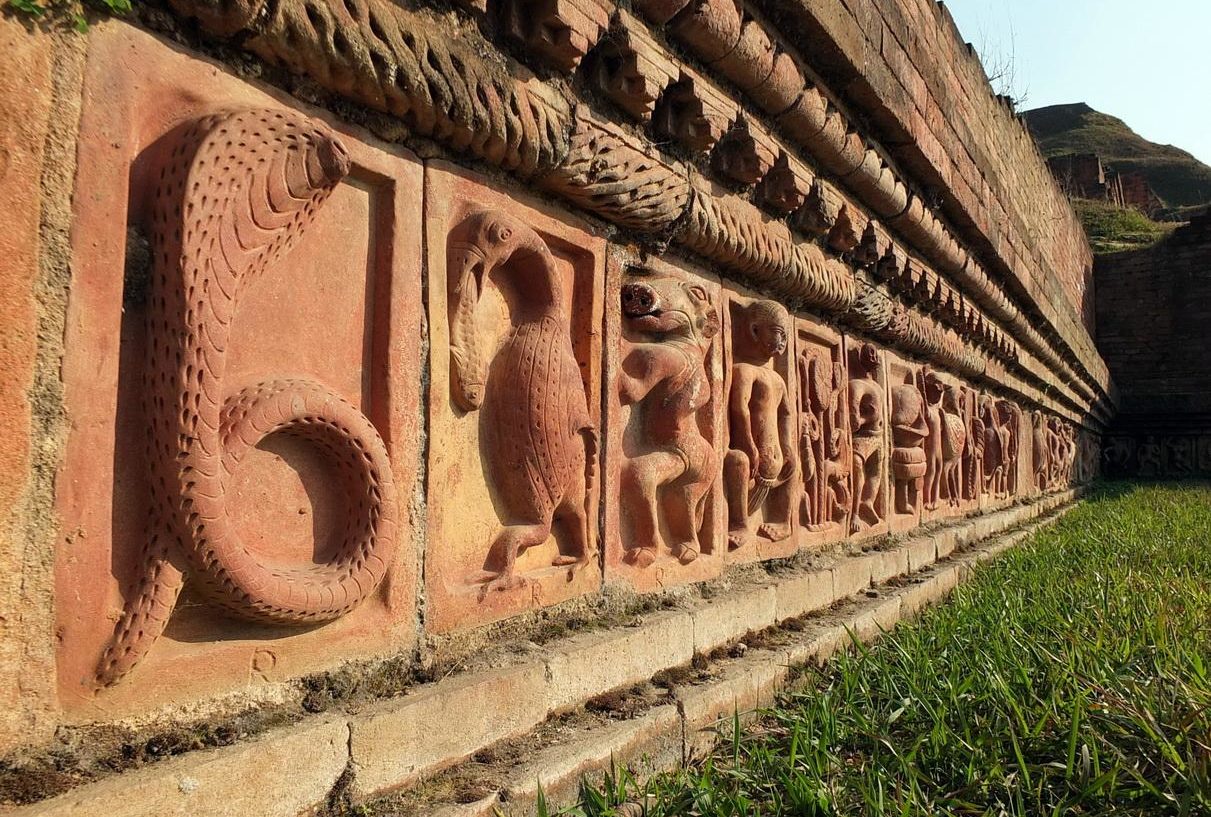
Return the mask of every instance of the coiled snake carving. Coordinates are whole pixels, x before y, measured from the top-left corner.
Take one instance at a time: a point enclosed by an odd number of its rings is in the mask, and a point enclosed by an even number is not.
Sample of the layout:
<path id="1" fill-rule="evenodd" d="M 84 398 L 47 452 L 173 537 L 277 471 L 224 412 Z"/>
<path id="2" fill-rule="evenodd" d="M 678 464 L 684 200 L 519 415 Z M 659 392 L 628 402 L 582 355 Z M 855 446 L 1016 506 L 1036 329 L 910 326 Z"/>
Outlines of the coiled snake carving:
<path id="1" fill-rule="evenodd" d="M 394 551 L 396 496 L 386 447 L 371 422 L 358 409 L 321 384 L 303 379 L 268 379 L 237 390 L 225 381 L 225 360 L 240 295 L 282 259 L 350 168 L 347 152 L 326 127 L 296 114 L 272 110 L 244 110 L 211 115 L 188 125 L 162 169 L 153 210 L 154 275 L 148 309 L 148 354 L 145 389 L 154 508 L 137 585 L 95 672 L 97 686 L 113 685 L 134 667 L 164 630 L 186 578 L 211 602 L 242 618 L 276 624 L 318 623 L 341 617 L 370 595 L 384 579 Z M 226 502 L 226 483 L 247 453 L 264 437 L 281 432 L 305 439 L 322 450 L 335 465 L 348 506 L 340 540 L 326 563 L 290 567 L 270 563 L 243 545 Z"/>

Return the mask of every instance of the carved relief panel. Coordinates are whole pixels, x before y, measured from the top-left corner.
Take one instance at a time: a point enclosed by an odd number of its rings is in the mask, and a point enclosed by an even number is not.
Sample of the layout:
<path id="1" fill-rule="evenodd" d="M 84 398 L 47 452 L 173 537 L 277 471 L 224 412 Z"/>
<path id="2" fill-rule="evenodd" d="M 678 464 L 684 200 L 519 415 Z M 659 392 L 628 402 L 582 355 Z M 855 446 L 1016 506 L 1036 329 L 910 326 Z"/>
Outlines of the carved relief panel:
<path id="1" fill-rule="evenodd" d="M 1170 437 L 1166 440 L 1168 459 L 1168 475 L 1179 478 L 1193 476 L 1196 470 L 1196 447 L 1194 437 L 1181 435 Z"/>
<path id="2" fill-rule="evenodd" d="M 936 436 L 931 436 L 930 414 L 924 387 L 924 369 L 888 352 L 888 365 L 889 430 L 891 439 L 890 468 L 892 499 L 889 515 L 890 526 L 893 532 L 910 528 L 920 523 L 924 506 L 928 503 L 935 507 L 941 472 L 941 459 Z M 934 426 L 938 425 L 939 411 L 934 411 Z"/>
<path id="3" fill-rule="evenodd" d="M 1202 436 L 1197 439 L 1197 463 L 1198 471 L 1202 474 L 1211 474 L 1211 436 Z"/>
<path id="4" fill-rule="evenodd" d="M 792 327 L 789 312 L 778 302 L 745 296 L 727 289 L 724 317 L 727 442 L 723 457 L 723 481 L 728 513 L 727 547 L 731 560 L 746 561 L 786 556 L 796 551 L 794 507 L 800 484 Z"/>
<path id="5" fill-rule="evenodd" d="M 1078 432 L 1078 466 L 1076 482 L 1081 485 L 1087 485 L 1099 476 L 1100 444 L 1098 436 L 1088 429 L 1081 428 Z"/>
<path id="6" fill-rule="evenodd" d="M 426 168 L 426 231 L 428 242 L 431 389 L 430 394 L 429 543 L 425 565 L 429 631 L 438 632 L 489 622 L 591 591 L 599 585 L 597 519 L 599 497 L 601 280 L 604 273 L 604 243 L 575 221 L 492 186 L 485 178 L 438 161 Z"/>
<path id="7" fill-rule="evenodd" d="M 1103 468 L 1108 476 L 1117 477 L 1134 475 L 1137 471 L 1136 454 L 1136 438 L 1129 436 L 1114 435 L 1105 438 L 1102 454 Z M 1208 462 L 1211 462 L 1211 445 L 1203 445 L 1204 439 L 1200 444 L 1200 458 L 1205 450 L 1208 456 Z"/>
<path id="8" fill-rule="evenodd" d="M 723 298 L 717 281 L 688 265 L 672 261 L 648 261 L 642 266 L 612 265 L 607 316 L 607 341 L 610 352 L 608 377 L 611 431 L 607 482 L 618 487 L 608 506 L 606 568 L 608 576 L 624 579 L 642 591 L 708 578 L 720 572 L 726 551 L 726 507 L 722 475 L 728 445 L 724 387 L 722 325 Z"/>
<path id="9" fill-rule="evenodd" d="M 1023 414 L 1014 403 L 983 392 L 977 402 L 978 425 L 983 439 L 980 490 L 983 508 L 1005 503 L 1016 496 L 1018 479 L 1018 457 L 1019 441 L 1024 431 Z"/>
<path id="10" fill-rule="evenodd" d="M 107 104 L 88 106 L 82 121 L 72 294 L 63 372 L 71 427 L 56 499 L 65 536 L 57 551 L 58 670 L 65 709 L 114 717 L 164 702 L 194 699 L 232 687 L 280 681 L 354 657 L 406 649 L 415 637 L 412 536 L 404 505 L 413 487 L 418 446 L 420 245 L 421 165 L 409 153 L 380 151 L 366 134 L 326 122 L 217 72 L 192 72 L 188 88 L 173 80 L 197 63 L 135 30 L 99 32 L 90 55 L 90 83 L 103 75 Z"/>
<path id="11" fill-rule="evenodd" d="M 975 404 L 974 391 L 952 376 L 925 366 L 919 373 L 922 393 L 925 399 L 925 414 L 929 435 L 926 439 L 926 470 L 922 520 L 954 517 L 974 508 L 976 504 L 969 496 L 969 475 L 974 458 L 970 430 Z"/>
<path id="12" fill-rule="evenodd" d="M 800 478 L 795 510 L 800 547 L 818 546 L 840 540 L 848 534 L 850 516 L 853 506 L 853 483 L 854 451 L 850 436 L 850 393 L 844 346 L 840 335 L 825 325 L 799 318 L 796 322 L 795 361 L 796 393 L 798 408 L 796 429 Z"/>
<path id="13" fill-rule="evenodd" d="M 852 458 L 850 473 L 851 483 L 851 505 L 849 517 L 849 532 L 855 538 L 885 533 L 888 529 L 890 507 L 889 496 L 890 433 L 889 376 L 884 357 L 885 353 L 872 344 L 847 336 L 845 342 L 848 381 L 847 392 Z"/>

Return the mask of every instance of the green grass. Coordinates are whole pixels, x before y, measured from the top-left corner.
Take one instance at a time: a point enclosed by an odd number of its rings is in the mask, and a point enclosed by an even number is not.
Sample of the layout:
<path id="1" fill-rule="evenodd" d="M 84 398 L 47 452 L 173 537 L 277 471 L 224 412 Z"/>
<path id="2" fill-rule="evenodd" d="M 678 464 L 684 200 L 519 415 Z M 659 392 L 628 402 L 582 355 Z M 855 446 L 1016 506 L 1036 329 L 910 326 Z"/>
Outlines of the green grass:
<path id="1" fill-rule="evenodd" d="M 1110 487 L 986 568 L 942 606 L 863 652 L 838 658 L 810 679 L 809 691 L 786 697 L 705 764 L 637 786 L 623 775 L 586 790 L 576 812 L 593 815 L 638 814 L 637 802 L 653 815 L 1211 815 L 1211 488 L 1204 486 Z"/>
<path id="2" fill-rule="evenodd" d="M 1106 202 L 1081 199 L 1073 199 L 1073 205 L 1083 225 L 1091 246 L 1095 253 L 1111 252 L 1148 247 L 1168 236 L 1178 224 L 1172 223 L 1156 223 L 1134 208 L 1120 208 Z"/>

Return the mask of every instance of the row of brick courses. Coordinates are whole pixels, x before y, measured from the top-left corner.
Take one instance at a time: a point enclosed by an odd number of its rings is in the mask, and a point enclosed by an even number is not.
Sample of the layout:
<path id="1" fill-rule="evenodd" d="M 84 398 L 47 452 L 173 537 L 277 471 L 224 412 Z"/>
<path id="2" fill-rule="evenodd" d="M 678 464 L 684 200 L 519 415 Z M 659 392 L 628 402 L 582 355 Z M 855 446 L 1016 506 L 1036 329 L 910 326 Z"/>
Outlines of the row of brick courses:
<path id="1" fill-rule="evenodd" d="M 934 191 L 945 214 L 1023 301 L 1032 305 L 1105 391 L 1113 391 L 1092 344 L 1093 312 L 1088 282 L 1092 257 L 1079 224 L 1061 191 L 1050 177 L 1035 144 L 1006 101 L 993 95 L 977 58 L 962 39 L 944 7 L 922 0 L 901 3 L 888 0 L 831 0 L 808 3 L 796 0 L 771 3 L 785 30 L 795 27 L 806 29 L 810 62 L 831 81 L 833 89 L 868 114 L 894 159 Z"/>
<path id="2" fill-rule="evenodd" d="M 1207 351 L 1211 344 L 1211 215 L 1204 215 L 1153 248 L 1117 253 L 1099 258 L 1096 267 L 1096 292 L 1099 346 L 1122 392 L 1122 409 L 1124 416 L 1186 415 L 1211 412 L 1211 368 L 1207 362 Z"/>

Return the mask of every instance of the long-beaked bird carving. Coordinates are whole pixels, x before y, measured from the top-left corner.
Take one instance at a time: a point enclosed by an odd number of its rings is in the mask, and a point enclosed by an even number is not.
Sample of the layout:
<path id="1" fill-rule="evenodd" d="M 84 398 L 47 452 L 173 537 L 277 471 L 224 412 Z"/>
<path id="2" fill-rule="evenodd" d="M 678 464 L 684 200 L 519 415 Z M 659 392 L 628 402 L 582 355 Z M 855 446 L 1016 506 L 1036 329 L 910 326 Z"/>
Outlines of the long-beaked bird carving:
<path id="1" fill-rule="evenodd" d="M 570 319 L 563 305 L 561 278 L 551 251 L 538 233 L 519 219 L 501 212 L 471 212 L 448 235 L 448 283 L 452 400 L 462 411 L 479 411 L 484 460 L 501 512 L 502 527 L 490 544 L 480 580 L 485 589 L 507 589 L 522 583 L 514 573 L 517 555 L 548 540 L 554 527 L 559 551 L 552 564 L 560 567 L 586 562 L 592 553 L 588 507 L 598 439 L 571 341 Z M 493 282 L 505 292 L 510 323 L 498 348 L 485 348 L 492 339 L 479 327 L 478 308 L 487 284 Z"/>
<path id="2" fill-rule="evenodd" d="M 322 384 L 299 378 L 264 380 L 233 389 L 225 381 L 225 364 L 239 296 L 269 271 L 281 274 L 288 252 L 351 167 L 347 152 L 326 126 L 289 111 L 253 109 L 214 114 L 189 124 L 163 166 L 153 207 L 154 272 L 148 310 L 148 356 L 145 386 L 153 508 L 137 582 L 95 673 L 97 687 L 115 684 L 142 659 L 165 628 L 184 582 L 230 613 L 253 621 L 295 625 L 328 621 L 346 614 L 377 589 L 392 562 L 396 521 L 396 494 L 386 447 L 373 425 L 359 410 Z M 348 514 L 339 543 L 326 563 L 287 567 L 271 563 L 242 543 L 227 504 L 227 483 L 245 455 L 263 438 L 280 431 L 315 443 L 335 463 Z"/>

